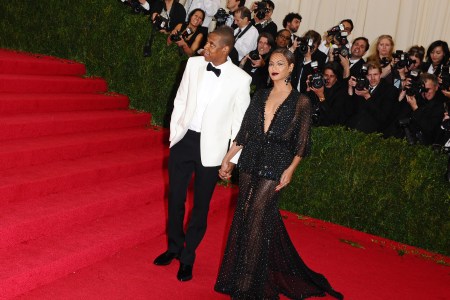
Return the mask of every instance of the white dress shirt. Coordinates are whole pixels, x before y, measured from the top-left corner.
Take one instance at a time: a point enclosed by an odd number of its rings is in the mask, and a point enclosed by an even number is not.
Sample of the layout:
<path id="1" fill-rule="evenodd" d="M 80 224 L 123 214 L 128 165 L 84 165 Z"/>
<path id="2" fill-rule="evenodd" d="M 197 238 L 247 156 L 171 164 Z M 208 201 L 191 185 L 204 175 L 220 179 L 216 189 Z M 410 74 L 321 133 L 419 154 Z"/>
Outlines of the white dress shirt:
<path id="1" fill-rule="evenodd" d="M 252 25 L 251 25 L 249 29 L 242 35 L 238 33 L 240 29 L 241 28 L 236 28 L 234 32 L 234 34 L 236 37 L 235 45 L 234 46 L 238 53 L 238 60 L 241 61 L 245 55 L 246 55 L 253 50 L 257 49 L 257 41 L 259 34 L 257 29 Z M 246 27 L 245 27 L 240 30 L 244 31 Z"/>

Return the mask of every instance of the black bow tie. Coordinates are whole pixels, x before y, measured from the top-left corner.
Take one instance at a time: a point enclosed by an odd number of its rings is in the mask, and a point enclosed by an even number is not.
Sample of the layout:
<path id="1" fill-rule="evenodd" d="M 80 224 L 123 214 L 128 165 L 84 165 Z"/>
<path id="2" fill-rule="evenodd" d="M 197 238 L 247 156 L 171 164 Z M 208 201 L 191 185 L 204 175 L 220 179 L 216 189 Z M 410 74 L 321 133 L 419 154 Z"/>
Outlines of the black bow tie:
<path id="1" fill-rule="evenodd" d="M 213 66 L 211 63 L 208 63 L 207 67 L 207 71 L 210 71 L 214 72 L 217 77 L 219 77 L 221 73 L 221 70 L 214 67 Z"/>

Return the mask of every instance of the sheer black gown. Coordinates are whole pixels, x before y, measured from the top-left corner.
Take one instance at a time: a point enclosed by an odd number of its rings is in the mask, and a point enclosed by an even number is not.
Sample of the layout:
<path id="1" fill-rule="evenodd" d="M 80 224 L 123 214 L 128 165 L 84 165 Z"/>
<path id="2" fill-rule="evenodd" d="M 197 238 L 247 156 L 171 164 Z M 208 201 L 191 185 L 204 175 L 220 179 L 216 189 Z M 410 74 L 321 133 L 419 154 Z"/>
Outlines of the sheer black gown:
<path id="1" fill-rule="evenodd" d="M 264 133 L 264 118 L 265 104 L 271 90 L 265 89 L 256 92 L 246 113 L 240 131 L 235 140 L 238 145 L 242 145 L 243 149 L 239 162 L 239 198 L 229 234 L 225 252 L 215 287 L 216 291 L 230 295 L 232 299 L 279 299 L 280 292 L 291 299 L 302 299 L 313 296 L 323 296 L 327 293 L 339 299 L 344 298 L 341 294 L 333 290 L 325 277 L 313 271 L 306 266 L 296 251 L 285 228 L 278 208 L 279 192 L 275 191 L 283 172 L 291 163 L 295 155 L 302 157 L 308 155 L 310 148 L 311 105 L 308 97 L 293 90 L 276 111 L 268 130 Z"/>

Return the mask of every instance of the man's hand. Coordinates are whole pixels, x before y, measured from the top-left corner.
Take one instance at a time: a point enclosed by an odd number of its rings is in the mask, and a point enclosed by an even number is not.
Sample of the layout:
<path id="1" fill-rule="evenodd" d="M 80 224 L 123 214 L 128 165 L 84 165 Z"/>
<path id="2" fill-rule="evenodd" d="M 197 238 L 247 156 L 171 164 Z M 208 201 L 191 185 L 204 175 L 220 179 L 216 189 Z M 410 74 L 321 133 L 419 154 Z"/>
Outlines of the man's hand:
<path id="1" fill-rule="evenodd" d="M 224 160 L 219 171 L 219 177 L 223 180 L 227 180 L 231 178 L 231 174 L 233 169 L 234 169 L 235 164 L 234 164 L 229 161 Z"/>
<path id="2" fill-rule="evenodd" d="M 415 97 L 416 96 L 412 96 L 406 95 L 406 98 L 408 103 L 411 107 L 414 112 L 418 107 L 417 102 L 417 101 Z"/>

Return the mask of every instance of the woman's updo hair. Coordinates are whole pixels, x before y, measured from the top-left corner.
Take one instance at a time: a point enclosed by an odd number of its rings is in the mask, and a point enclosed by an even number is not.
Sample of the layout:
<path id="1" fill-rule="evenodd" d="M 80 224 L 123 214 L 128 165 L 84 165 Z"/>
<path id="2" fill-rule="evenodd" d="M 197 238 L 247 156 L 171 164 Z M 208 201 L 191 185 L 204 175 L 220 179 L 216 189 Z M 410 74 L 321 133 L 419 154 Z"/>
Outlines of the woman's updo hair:
<path id="1" fill-rule="evenodd" d="M 286 48 L 278 48 L 274 50 L 271 55 L 272 56 L 275 54 L 281 54 L 285 57 L 288 62 L 289 66 L 290 65 L 295 63 L 295 57 L 293 53 L 289 50 Z"/>

